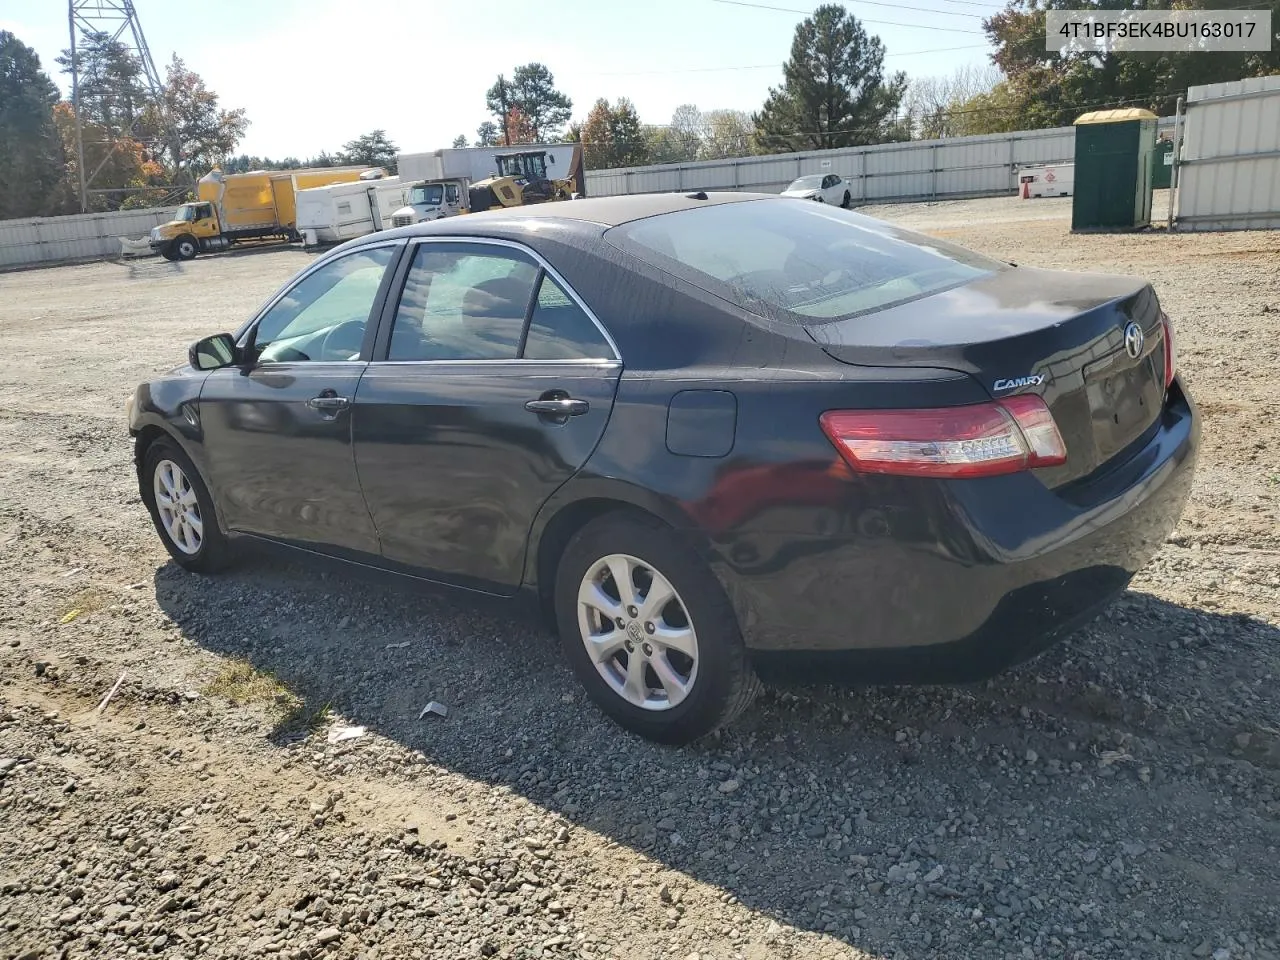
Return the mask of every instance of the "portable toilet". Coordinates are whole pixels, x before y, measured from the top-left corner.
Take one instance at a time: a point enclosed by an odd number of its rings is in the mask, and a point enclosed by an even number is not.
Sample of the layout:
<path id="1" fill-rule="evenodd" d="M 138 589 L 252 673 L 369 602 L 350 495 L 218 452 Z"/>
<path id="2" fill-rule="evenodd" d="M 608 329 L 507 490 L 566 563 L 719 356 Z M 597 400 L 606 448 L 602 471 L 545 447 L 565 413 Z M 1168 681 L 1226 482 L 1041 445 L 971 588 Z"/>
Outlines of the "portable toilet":
<path id="1" fill-rule="evenodd" d="M 1111 229 L 1135 229 L 1149 226 L 1151 218 L 1153 165 L 1158 117 L 1152 111 L 1131 108 L 1089 112 L 1075 120 L 1075 177 L 1072 218 L 1072 230 Z"/>

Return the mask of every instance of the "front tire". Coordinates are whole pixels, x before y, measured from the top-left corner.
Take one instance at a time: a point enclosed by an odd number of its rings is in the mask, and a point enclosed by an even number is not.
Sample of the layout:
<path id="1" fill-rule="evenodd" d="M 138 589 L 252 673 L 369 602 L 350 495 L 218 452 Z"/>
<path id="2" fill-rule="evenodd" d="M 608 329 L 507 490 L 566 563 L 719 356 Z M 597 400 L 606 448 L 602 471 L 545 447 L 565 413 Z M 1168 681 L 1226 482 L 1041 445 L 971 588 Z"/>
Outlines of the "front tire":
<path id="1" fill-rule="evenodd" d="M 191 572 L 212 573 L 224 568 L 230 560 L 230 543 L 220 529 L 212 500 L 206 485 L 188 456 L 174 441 L 166 438 L 154 441 L 147 449 L 144 461 L 145 500 L 160 539 L 175 562 Z"/>
<path id="2" fill-rule="evenodd" d="M 187 261 L 195 258 L 198 251 L 198 245 L 195 239 L 190 236 L 185 235 L 174 241 L 173 248 L 177 259 Z"/>
<path id="3" fill-rule="evenodd" d="M 664 744 L 684 744 L 700 738 L 737 718 L 761 689 L 745 650 L 735 614 L 724 591 L 703 560 L 662 524 L 644 515 L 610 514 L 589 523 L 568 542 L 557 570 L 555 586 L 556 620 L 565 654 L 592 700 L 620 726 L 645 738 Z"/>

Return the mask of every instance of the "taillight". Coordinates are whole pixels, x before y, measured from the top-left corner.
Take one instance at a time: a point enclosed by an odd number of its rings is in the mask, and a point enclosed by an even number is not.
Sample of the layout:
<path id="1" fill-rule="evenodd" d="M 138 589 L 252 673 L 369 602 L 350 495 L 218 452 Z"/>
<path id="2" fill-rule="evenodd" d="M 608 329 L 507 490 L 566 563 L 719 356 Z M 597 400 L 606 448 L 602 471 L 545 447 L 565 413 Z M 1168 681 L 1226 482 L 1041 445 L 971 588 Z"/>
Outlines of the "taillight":
<path id="1" fill-rule="evenodd" d="M 1066 446 L 1047 406 L 1041 397 L 1027 394 L 987 403 L 946 408 L 870 411 L 827 411 L 820 418 L 822 428 L 855 472 L 953 478 L 989 476 L 1066 463 Z"/>
<path id="2" fill-rule="evenodd" d="M 1164 367 L 1165 371 L 1164 380 L 1166 390 L 1172 386 L 1176 370 L 1176 356 L 1173 327 L 1169 318 L 1162 310 L 1161 320 L 1164 348 Z"/>

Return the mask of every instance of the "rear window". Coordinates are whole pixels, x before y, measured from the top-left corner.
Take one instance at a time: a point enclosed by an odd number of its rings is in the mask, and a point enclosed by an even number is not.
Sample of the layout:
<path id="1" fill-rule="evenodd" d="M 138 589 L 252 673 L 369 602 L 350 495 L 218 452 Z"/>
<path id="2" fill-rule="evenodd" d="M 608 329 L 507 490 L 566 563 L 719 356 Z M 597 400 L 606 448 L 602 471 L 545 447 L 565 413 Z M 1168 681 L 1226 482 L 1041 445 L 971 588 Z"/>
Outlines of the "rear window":
<path id="1" fill-rule="evenodd" d="M 808 325 L 853 317 L 915 300 L 990 274 L 1006 266 L 974 252 L 850 211 L 808 201 L 781 199 L 733 202 L 655 216 L 614 227 L 604 234 L 610 242 L 647 263 L 669 272 L 751 312 L 773 319 Z"/>

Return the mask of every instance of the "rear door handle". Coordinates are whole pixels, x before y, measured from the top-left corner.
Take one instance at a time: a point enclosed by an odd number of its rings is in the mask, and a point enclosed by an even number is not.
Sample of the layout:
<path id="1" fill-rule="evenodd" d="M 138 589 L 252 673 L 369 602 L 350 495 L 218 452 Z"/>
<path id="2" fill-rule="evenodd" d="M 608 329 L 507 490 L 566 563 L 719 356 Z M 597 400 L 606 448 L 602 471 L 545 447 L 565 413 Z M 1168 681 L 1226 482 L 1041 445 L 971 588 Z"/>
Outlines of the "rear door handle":
<path id="1" fill-rule="evenodd" d="M 589 411 L 589 403 L 583 399 L 565 398 L 532 400 L 525 403 L 525 409 L 543 416 L 560 417 L 566 417 L 583 415 Z"/>
<path id="2" fill-rule="evenodd" d="M 327 392 L 306 401 L 307 406 L 313 409 L 326 412 L 336 412 L 347 408 L 350 404 L 349 398 L 336 396 Z"/>

